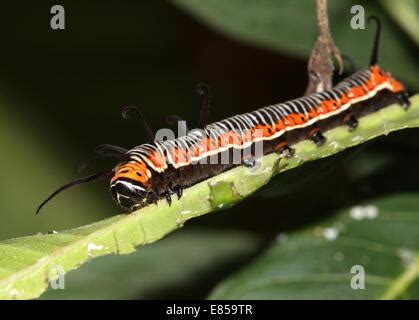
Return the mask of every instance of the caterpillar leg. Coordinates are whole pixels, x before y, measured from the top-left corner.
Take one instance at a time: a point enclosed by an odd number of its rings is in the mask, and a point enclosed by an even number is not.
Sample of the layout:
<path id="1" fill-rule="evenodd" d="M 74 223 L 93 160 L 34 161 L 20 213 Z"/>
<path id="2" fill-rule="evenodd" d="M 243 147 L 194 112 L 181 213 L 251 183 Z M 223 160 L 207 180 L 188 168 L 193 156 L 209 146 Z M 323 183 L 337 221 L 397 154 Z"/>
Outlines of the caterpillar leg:
<path id="1" fill-rule="evenodd" d="M 168 190 L 163 193 L 164 196 L 169 205 L 170 206 L 171 206 L 172 200 L 172 195 L 175 194 L 177 195 L 178 200 L 182 197 L 183 193 L 184 187 L 180 185 L 176 185 L 168 188 Z"/>
<path id="2" fill-rule="evenodd" d="M 248 168 L 254 168 L 256 164 L 256 160 L 253 158 L 249 158 L 251 159 L 244 159 L 243 162 L 244 166 L 246 166 Z"/>
<path id="3" fill-rule="evenodd" d="M 408 109 L 410 105 L 410 102 L 408 98 L 408 94 L 404 91 L 403 91 L 397 94 L 398 103 L 405 109 Z"/>
<path id="4" fill-rule="evenodd" d="M 354 114 L 352 113 L 348 113 L 343 120 L 344 124 L 348 126 L 348 130 L 351 131 L 355 130 L 357 128 L 358 124 L 358 120 Z"/>
<path id="5" fill-rule="evenodd" d="M 280 141 L 274 148 L 275 152 L 277 152 L 282 157 L 288 158 L 292 157 L 295 152 L 295 150 L 290 147 L 286 141 Z"/>
<path id="6" fill-rule="evenodd" d="M 184 188 L 182 186 L 178 185 L 178 186 L 174 188 L 174 190 L 176 194 L 178 199 L 180 199 L 181 198 L 183 194 L 183 190 Z"/>
<path id="7" fill-rule="evenodd" d="M 170 192 L 165 192 L 164 196 L 165 196 L 166 201 L 168 202 L 169 206 L 171 206 L 172 200 Z"/>
<path id="8" fill-rule="evenodd" d="M 316 144 L 318 146 L 320 146 L 324 144 L 326 140 L 326 139 L 318 128 L 315 128 L 309 133 L 308 138 L 310 140 Z"/>

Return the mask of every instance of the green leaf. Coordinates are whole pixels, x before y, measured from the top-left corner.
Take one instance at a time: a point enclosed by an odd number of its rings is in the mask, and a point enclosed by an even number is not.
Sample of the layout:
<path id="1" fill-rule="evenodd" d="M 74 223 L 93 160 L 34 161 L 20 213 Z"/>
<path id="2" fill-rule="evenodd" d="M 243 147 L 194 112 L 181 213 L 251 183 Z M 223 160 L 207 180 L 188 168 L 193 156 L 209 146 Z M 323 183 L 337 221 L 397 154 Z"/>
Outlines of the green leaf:
<path id="1" fill-rule="evenodd" d="M 222 230 L 193 229 L 187 228 L 181 232 L 175 233 L 167 238 L 130 255 L 121 256 L 111 255 L 99 258 L 83 266 L 79 270 L 68 273 L 65 277 L 65 290 L 54 290 L 50 289 L 42 295 L 41 299 L 106 299 L 149 299 L 167 297 L 176 292 L 175 298 L 194 298 L 198 295 L 204 297 L 219 279 L 224 278 L 232 269 L 236 269 L 239 265 L 259 248 L 259 242 L 257 237 L 247 233 L 230 230 Z M 201 281 L 204 273 L 205 280 Z"/>
<path id="2" fill-rule="evenodd" d="M 418 16 L 419 8 L 419 1 L 417 0 L 391 1 L 393 0 L 381 0 L 381 4 L 399 25 L 399 26 L 403 28 L 408 35 L 415 41 L 416 45 L 419 45 L 419 34 L 418 29 L 419 25 L 419 14 Z"/>
<path id="3" fill-rule="evenodd" d="M 252 44 L 276 50 L 294 56 L 305 58 L 309 56 L 317 36 L 317 29 L 315 1 L 309 0 L 262 0 L 258 1 L 236 0 L 229 1 L 221 0 L 174 0 L 176 5 L 219 32 L 239 40 Z M 367 23 L 366 30 L 353 30 L 350 26 L 352 15 L 350 10 L 353 5 L 360 4 L 365 8 L 366 15 L 376 15 L 380 17 L 383 26 L 382 39 L 380 47 L 380 65 L 389 70 L 402 79 L 417 88 L 419 87 L 417 57 L 417 49 L 408 41 L 404 41 L 404 35 L 389 17 L 379 4 L 373 1 L 328 1 L 331 31 L 335 41 L 341 52 L 350 56 L 360 65 L 365 66 L 369 60 L 374 32 Z M 414 18 L 409 18 L 409 25 L 415 22 Z M 403 2 L 403 0 L 390 2 Z M 414 15 L 413 11 L 409 16 Z"/>
<path id="4" fill-rule="evenodd" d="M 289 235 L 279 235 L 275 244 L 260 257 L 243 270 L 234 275 L 216 288 L 209 298 L 216 299 L 372 299 L 419 298 L 418 282 L 419 270 L 419 218 L 417 211 L 419 204 L 419 194 L 403 194 L 374 201 L 345 210 L 331 220 Z M 352 266 L 362 266 L 365 272 L 365 289 L 352 289 L 351 282 L 355 274 Z"/>
<path id="5" fill-rule="evenodd" d="M 89 225 L 55 234 L 40 234 L 32 236 L 12 239 L 0 242 L 0 298 L 33 298 L 38 296 L 47 288 L 48 280 L 55 277 L 56 265 L 67 271 L 75 269 L 92 258 L 112 253 L 122 254 L 134 252 L 136 247 L 155 242 L 176 229 L 180 228 L 188 220 L 230 205 L 247 197 L 269 181 L 272 176 L 300 165 L 305 162 L 329 156 L 350 147 L 396 130 L 419 126 L 419 94 L 411 98 L 411 107 L 406 111 L 398 105 L 392 105 L 361 118 L 357 130 L 350 132 L 342 126 L 324 133 L 327 141 L 322 147 L 317 147 L 312 142 L 304 141 L 294 145 L 296 155 L 286 160 L 275 154 L 271 154 L 262 158 L 256 168 L 237 167 L 185 190 L 183 197 L 179 200 L 174 198 L 171 206 L 164 200 L 159 201 L 157 206 L 151 205 L 130 214 L 120 215 Z"/>

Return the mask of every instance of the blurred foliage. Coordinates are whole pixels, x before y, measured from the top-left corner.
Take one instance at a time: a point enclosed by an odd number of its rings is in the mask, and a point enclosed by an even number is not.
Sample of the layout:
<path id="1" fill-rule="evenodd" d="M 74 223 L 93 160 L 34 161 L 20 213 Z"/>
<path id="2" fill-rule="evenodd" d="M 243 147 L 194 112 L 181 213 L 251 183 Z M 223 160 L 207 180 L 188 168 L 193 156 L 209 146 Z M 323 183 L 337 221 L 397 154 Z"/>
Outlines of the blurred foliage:
<path id="1" fill-rule="evenodd" d="M 105 184 L 87 185 L 63 194 L 51 203 L 39 217 L 34 216 L 35 206 L 57 186 L 77 177 L 77 166 L 90 157 L 92 148 L 99 143 L 110 143 L 130 147 L 144 142 L 144 136 L 135 122 L 123 122 L 119 115 L 120 109 L 127 104 L 139 105 L 154 127 L 164 126 L 164 116 L 176 113 L 195 123 L 198 117 L 199 99 L 193 91 L 199 81 L 207 81 L 213 88 L 212 121 L 264 105 L 300 96 L 304 91 L 306 83 L 305 60 L 316 38 L 314 1 L 223 1 L 209 0 L 195 1 L 177 0 L 175 4 L 153 1 L 63 1 L 59 2 L 66 8 L 66 31 L 52 31 L 49 27 L 49 11 L 54 1 L 3 4 L 0 22 L 4 47 L 0 54 L 2 65 L 0 76 L 0 144 L 2 148 L 0 194 L 0 239 L 79 226 L 121 212 L 113 204 Z M 222 229 L 251 230 L 267 241 L 283 230 L 288 232 L 333 214 L 342 207 L 369 200 L 373 197 L 407 191 L 418 191 L 419 170 L 417 170 L 418 130 L 408 130 L 378 140 L 325 160 L 310 164 L 310 169 L 291 171 L 279 177 L 271 187 L 219 215 L 209 215 L 193 221 L 185 230 L 205 226 L 212 230 Z M 380 58 L 382 66 L 404 80 L 412 92 L 418 89 L 417 32 L 417 0 L 387 1 L 330 1 L 332 33 L 341 51 L 354 58 L 359 66 L 364 66 L 369 58 L 372 34 L 371 28 L 357 33 L 349 28 L 349 7 L 356 3 L 364 4 L 368 14 L 377 14 L 383 21 L 383 34 Z M 154 268 L 143 266 L 137 273 L 149 274 Z M 114 165 L 107 162 L 98 164 L 92 171 Z M 124 267 L 118 264 L 113 271 L 117 275 Z M 196 287 L 207 280 L 203 278 L 194 280 Z M 216 32 L 206 29 L 206 25 L 216 28 Z M 217 233 L 206 241 L 216 241 Z M 278 188 L 282 193 L 273 197 L 274 193 Z M 226 267 L 224 275 L 234 270 Z M 160 296 L 157 288 L 152 297 Z M 99 266 L 105 258 L 94 262 Z M 266 219 L 258 218 L 261 211 Z"/>
<path id="2" fill-rule="evenodd" d="M 417 283 L 419 271 L 419 243 L 417 239 L 419 231 L 419 219 L 418 215 L 419 201 L 419 194 L 406 194 L 369 202 L 342 212 L 333 219 L 291 234 L 280 234 L 275 242 L 262 256 L 216 288 L 209 298 L 216 299 L 384 299 L 417 299 L 419 295 Z M 361 265 L 365 270 L 364 288 L 355 290 L 350 286 L 351 280 L 359 271 L 351 271 L 352 267 Z"/>
<path id="3" fill-rule="evenodd" d="M 235 38 L 254 44 L 274 49 L 295 56 L 308 57 L 317 35 L 315 8 L 315 1 L 309 0 L 283 0 L 279 2 L 275 0 L 252 1 L 242 0 L 229 1 L 219 0 L 196 1 L 192 0 L 174 0 L 175 4 L 184 9 L 216 29 Z M 367 65 L 370 57 L 374 31 L 366 24 L 366 30 L 353 30 L 350 26 L 351 17 L 350 10 L 353 5 L 362 5 L 365 9 L 365 15 L 377 15 L 382 21 L 383 29 L 379 61 L 382 66 L 410 84 L 415 88 L 419 89 L 417 53 L 414 49 L 419 49 L 405 37 L 404 33 L 388 16 L 378 1 L 354 1 L 328 1 L 328 7 L 331 29 L 335 41 L 341 52 L 350 56 L 361 66 Z M 395 22 L 407 26 L 407 30 L 418 30 L 418 21 L 417 2 L 408 1 L 409 6 L 401 11 L 402 4 L 393 4 L 391 12 L 396 18 Z M 405 11 L 409 13 L 407 20 Z M 391 1 L 400 3 L 405 1 Z"/>
<path id="4" fill-rule="evenodd" d="M 388 13 L 406 33 L 408 35 L 415 41 L 416 45 L 419 45 L 419 34 L 418 30 L 419 24 L 418 18 L 419 18 L 419 0 L 407 0 L 399 1 L 385 0 L 381 0 L 381 3 Z"/>

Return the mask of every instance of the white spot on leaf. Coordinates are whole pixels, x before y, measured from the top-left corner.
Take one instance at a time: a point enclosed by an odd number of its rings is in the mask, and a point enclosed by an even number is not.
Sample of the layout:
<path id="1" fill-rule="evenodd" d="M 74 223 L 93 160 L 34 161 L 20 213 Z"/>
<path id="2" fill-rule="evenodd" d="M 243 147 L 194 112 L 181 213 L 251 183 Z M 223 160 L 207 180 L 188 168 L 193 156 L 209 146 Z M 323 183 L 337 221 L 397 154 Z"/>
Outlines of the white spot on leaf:
<path id="1" fill-rule="evenodd" d="M 325 228 L 323 231 L 323 237 L 327 240 L 332 241 L 336 240 L 339 235 L 339 230 L 336 228 Z"/>
<path id="2" fill-rule="evenodd" d="M 331 141 L 329 144 L 329 146 L 336 150 L 338 150 L 342 148 L 340 144 L 336 141 Z"/>
<path id="3" fill-rule="evenodd" d="M 415 256 L 414 252 L 411 251 L 411 250 L 404 248 L 400 248 L 397 253 L 401 260 L 404 267 L 408 267 L 414 262 Z"/>
<path id="4" fill-rule="evenodd" d="M 358 136 L 353 137 L 351 140 L 353 142 L 359 142 L 363 141 L 364 138 L 363 137 L 358 135 Z"/>
<path id="5" fill-rule="evenodd" d="M 93 255 L 92 251 L 97 250 L 102 250 L 104 248 L 103 245 L 96 245 L 95 243 L 91 242 L 92 243 L 88 243 L 87 248 L 88 252 L 88 256 L 91 257 Z"/>
<path id="6" fill-rule="evenodd" d="M 374 219 L 378 216 L 379 212 L 379 209 L 375 206 L 371 205 L 368 205 L 364 206 L 356 206 L 350 209 L 350 216 L 354 219 L 360 221 L 360 220 L 369 219 Z"/>
<path id="7" fill-rule="evenodd" d="M 13 297 L 15 299 L 19 298 L 20 294 L 20 293 L 16 288 L 12 288 L 9 293 L 11 297 Z"/>
<path id="8" fill-rule="evenodd" d="M 179 216 L 176 220 L 176 223 L 178 227 L 180 227 L 184 225 L 184 220 L 180 217 Z"/>

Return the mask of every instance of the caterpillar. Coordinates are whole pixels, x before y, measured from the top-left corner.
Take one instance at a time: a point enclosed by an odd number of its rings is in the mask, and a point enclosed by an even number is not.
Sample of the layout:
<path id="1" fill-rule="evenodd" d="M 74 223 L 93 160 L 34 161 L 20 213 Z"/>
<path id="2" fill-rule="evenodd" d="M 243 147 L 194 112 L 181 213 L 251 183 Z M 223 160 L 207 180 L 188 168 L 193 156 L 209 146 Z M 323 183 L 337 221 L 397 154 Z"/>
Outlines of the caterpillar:
<path id="1" fill-rule="evenodd" d="M 130 212 L 165 198 L 170 205 L 174 194 L 180 198 L 184 189 L 192 186 L 199 182 L 239 165 L 254 166 L 255 160 L 251 151 L 262 141 L 261 156 L 276 152 L 284 156 L 293 156 L 292 145 L 307 138 L 319 146 L 324 143 L 325 138 L 322 133 L 335 127 L 345 125 L 351 130 L 355 130 L 361 117 L 396 102 L 407 108 L 409 104 L 408 96 L 403 85 L 377 64 L 379 41 L 381 29 L 380 21 L 375 17 L 371 17 L 377 25 L 371 57 L 369 66 L 351 75 L 340 82 L 330 90 L 319 92 L 282 103 L 270 105 L 248 113 L 237 115 L 215 123 L 207 124 L 210 96 L 209 86 L 198 85 L 198 93 L 203 97 L 200 118 L 200 130 L 191 130 L 185 135 L 174 139 L 154 141 L 154 133 L 145 121 L 140 111 L 134 107 L 125 107 L 122 114 L 125 119 L 133 112 L 137 114 L 151 142 L 137 146 L 129 150 L 108 144 L 97 146 L 96 151 L 99 157 L 111 157 L 119 161 L 113 170 L 98 173 L 73 181 L 59 188 L 38 206 L 36 213 L 50 200 L 60 192 L 75 185 L 99 180 L 110 179 L 110 191 L 117 204 Z M 221 161 L 224 156 L 230 160 L 236 150 L 241 150 L 239 161 Z"/>

